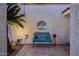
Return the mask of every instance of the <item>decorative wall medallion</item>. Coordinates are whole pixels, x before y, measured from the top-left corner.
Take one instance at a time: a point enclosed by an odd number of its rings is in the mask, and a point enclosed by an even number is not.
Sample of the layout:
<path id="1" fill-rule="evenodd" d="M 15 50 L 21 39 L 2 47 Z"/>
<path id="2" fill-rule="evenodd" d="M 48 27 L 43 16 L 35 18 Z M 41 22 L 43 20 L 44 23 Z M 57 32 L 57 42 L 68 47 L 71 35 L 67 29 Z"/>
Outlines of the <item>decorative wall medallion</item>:
<path id="1" fill-rule="evenodd" d="M 44 30 L 46 27 L 46 22 L 44 21 L 39 21 L 37 24 L 37 28 L 40 30 Z"/>

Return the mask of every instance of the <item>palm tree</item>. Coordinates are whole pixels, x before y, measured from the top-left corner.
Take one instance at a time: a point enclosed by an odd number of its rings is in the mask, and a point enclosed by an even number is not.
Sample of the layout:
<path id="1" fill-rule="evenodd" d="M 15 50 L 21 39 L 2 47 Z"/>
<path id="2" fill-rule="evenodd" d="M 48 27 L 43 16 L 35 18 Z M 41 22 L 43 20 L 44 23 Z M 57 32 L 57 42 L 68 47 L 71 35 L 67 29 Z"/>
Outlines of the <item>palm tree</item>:
<path id="1" fill-rule="evenodd" d="M 25 24 L 25 20 L 21 18 L 25 15 L 23 14 L 21 14 L 19 15 L 20 8 L 21 9 L 18 4 L 14 3 L 7 3 L 7 24 L 8 22 L 7 27 L 7 34 L 8 32 L 8 25 L 12 25 L 21 26 L 19 27 L 24 28 L 23 24 L 21 23 L 24 22 Z M 8 36 L 7 37 L 7 50 L 8 54 L 12 53 L 13 49 L 11 47 L 10 42 Z"/>

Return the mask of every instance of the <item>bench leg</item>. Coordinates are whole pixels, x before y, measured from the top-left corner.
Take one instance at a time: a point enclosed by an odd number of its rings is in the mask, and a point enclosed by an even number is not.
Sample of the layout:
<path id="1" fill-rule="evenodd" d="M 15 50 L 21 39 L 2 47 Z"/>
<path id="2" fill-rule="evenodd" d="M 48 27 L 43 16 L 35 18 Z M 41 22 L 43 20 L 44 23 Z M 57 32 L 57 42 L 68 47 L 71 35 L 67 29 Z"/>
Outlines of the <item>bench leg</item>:
<path id="1" fill-rule="evenodd" d="M 34 48 L 34 41 L 32 45 Z"/>
<path id="2" fill-rule="evenodd" d="M 49 45 L 52 46 L 52 44 L 53 43 L 49 42 Z"/>
<path id="3" fill-rule="evenodd" d="M 51 45 L 51 42 L 49 42 L 49 45 Z"/>

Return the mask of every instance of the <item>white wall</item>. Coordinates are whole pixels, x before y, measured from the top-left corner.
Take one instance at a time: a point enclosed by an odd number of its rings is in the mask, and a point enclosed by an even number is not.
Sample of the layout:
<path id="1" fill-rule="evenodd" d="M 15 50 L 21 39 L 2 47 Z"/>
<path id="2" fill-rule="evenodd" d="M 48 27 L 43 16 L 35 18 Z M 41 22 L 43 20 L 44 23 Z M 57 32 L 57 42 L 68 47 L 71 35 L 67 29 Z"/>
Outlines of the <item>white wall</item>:
<path id="1" fill-rule="evenodd" d="M 37 25 L 36 27 L 38 21 L 40 20 L 44 20 L 47 24 L 47 28 L 44 30 L 42 31 L 46 31 L 52 33 L 50 34 L 56 33 L 57 35 L 57 42 L 58 44 L 62 44 L 69 43 L 69 21 L 70 17 L 69 16 L 63 17 L 65 16 L 62 16 L 61 12 L 69 6 L 70 5 L 65 4 L 67 5 L 63 4 L 56 5 L 56 3 L 54 6 L 54 4 L 50 5 L 28 5 L 22 6 L 26 8 L 25 9 L 23 8 L 22 11 L 26 11 L 24 13 L 26 14 L 25 19 L 27 23 L 25 24 L 24 25 L 25 28 L 24 29 L 18 28 L 16 28 L 12 27 L 14 38 L 15 42 L 17 38 L 23 38 L 23 43 L 26 43 L 26 42 L 27 41 L 27 43 L 31 43 L 32 43 L 32 41 L 33 33 L 37 31 L 41 31 L 37 29 Z M 24 39 L 24 35 L 27 34 L 29 35 L 28 39 L 26 40 Z"/>
<path id="2" fill-rule="evenodd" d="M 6 23 L 7 25 L 6 18 L 6 4 L 4 4 L 0 3 L 0 55 L 3 55 L 1 56 L 6 55 L 7 55 L 7 36 Z"/>
<path id="3" fill-rule="evenodd" d="M 12 31 L 11 26 L 13 25 L 8 24 L 8 37 L 10 41 L 10 44 L 13 40 L 14 42 L 14 38 L 12 34 Z"/>

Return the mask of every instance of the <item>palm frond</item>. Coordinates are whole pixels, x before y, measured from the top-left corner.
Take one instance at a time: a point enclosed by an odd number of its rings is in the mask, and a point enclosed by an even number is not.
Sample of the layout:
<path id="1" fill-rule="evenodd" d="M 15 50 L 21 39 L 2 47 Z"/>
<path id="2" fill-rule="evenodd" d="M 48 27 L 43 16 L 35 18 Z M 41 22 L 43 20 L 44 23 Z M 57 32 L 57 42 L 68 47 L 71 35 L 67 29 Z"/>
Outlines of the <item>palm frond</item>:
<path id="1" fill-rule="evenodd" d="M 14 3 L 8 3 L 7 6 L 8 6 L 7 9 L 7 16 L 8 24 L 13 25 L 17 25 L 23 28 L 23 26 L 22 22 L 26 23 L 24 22 L 27 22 L 23 19 L 21 18 L 25 15 L 23 14 L 19 14 L 20 9 L 21 9 L 18 4 Z"/>

